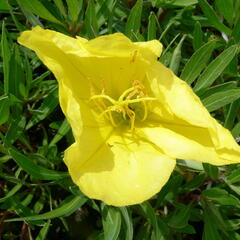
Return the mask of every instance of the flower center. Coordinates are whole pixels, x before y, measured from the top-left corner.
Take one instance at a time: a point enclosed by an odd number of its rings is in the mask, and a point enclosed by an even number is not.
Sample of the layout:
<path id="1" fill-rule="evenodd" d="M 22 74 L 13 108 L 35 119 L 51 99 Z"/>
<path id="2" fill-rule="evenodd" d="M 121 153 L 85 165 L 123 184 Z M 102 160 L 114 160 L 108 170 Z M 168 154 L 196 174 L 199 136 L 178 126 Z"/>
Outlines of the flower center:
<path id="1" fill-rule="evenodd" d="M 135 127 L 135 122 L 138 118 L 140 121 L 144 121 L 148 115 L 148 103 L 151 101 L 155 101 L 160 99 L 149 97 L 144 93 L 144 86 L 140 83 L 136 81 L 133 85 L 133 87 L 129 88 L 122 93 L 120 97 L 116 100 L 105 94 L 94 95 L 89 99 L 94 101 L 100 111 L 100 116 L 106 117 L 111 123 L 115 127 L 119 126 L 122 123 L 130 123 L 130 128 L 132 132 Z"/>

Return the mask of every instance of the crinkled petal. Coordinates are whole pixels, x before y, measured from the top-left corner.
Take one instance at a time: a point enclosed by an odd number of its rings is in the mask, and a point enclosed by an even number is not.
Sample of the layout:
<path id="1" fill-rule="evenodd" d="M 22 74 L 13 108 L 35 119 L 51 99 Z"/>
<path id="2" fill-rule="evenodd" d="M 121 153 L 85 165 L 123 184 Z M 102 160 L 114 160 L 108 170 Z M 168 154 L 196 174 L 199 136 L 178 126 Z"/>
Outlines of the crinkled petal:
<path id="1" fill-rule="evenodd" d="M 215 165 L 220 165 L 240 162 L 240 148 L 228 130 L 223 127 L 212 117 L 192 90 L 186 83 L 178 78 L 167 68 L 160 63 L 155 63 L 152 68 L 147 74 L 146 83 L 148 83 L 150 93 L 160 99 L 152 103 L 152 112 L 149 116 L 148 125 L 143 131 L 146 135 L 149 141 L 153 142 L 167 154 L 172 157 L 190 160 L 196 160 L 204 162 L 208 162 Z"/>
<path id="2" fill-rule="evenodd" d="M 50 30 L 45 30 L 40 27 L 36 27 L 32 30 L 23 32 L 18 39 L 19 43 L 35 51 L 39 57 L 55 75 L 58 81 L 64 81 L 72 90 L 77 99 L 86 99 L 92 94 L 101 94 L 103 91 L 112 97 L 117 98 L 128 88 L 131 87 L 134 80 L 140 81 L 144 78 L 146 70 L 150 65 L 140 53 L 140 49 L 121 33 L 104 36 L 88 41 L 80 37 L 76 38 L 69 37 L 63 34 Z"/>
<path id="3" fill-rule="evenodd" d="M 158 147 L 163 150 L 165 154 L 173 158 L 183 159 L 188 160 L 195 160 L 210 163 L 214 165 L 221 165 L 239 163 L 239 152 L 232 151 L 230 155 L 225 155 L 221 153 L 216 149 L 214 145 L 211 141 L 211 137 L 208 133 L 206 129 L 188 126 L 173 125 L 163 124 L 157 124 L 163 127 L 146 127 L 141 129 L 141 136 L 147 139 L 153 143 Z"/>
<path id="4" fill-rule="evenodd" d="M 80 145 L 77 143 L 73 144 L 65 153 L 65 162 L 69 169 L 70 174 L 75 182 L 85 194 L 91 198 L 99 199 L 110 205 L 118 206 L 122 206 L 140 203 L 148 199 L 158 192 L 167 181 L 175 165 L 175 160 L 165 155 L 158 149 L 151 144 L 140 140 L 135 142 L 130 138 L 114 134 L 110 136 L 95 152 L 84 164 L 81 164 L 83 157 L 84 159 L 83 153 L 79 149 Z M 88 134 L 93 134 L 92 139 L 95 139 L 94 132 Z M 86 150 L 91 147 L 91 143 Z M 88 142 L 88 138 L 84 140 Z"/>
<path id="5" fill-rule="evenodd" d="M 142 55 L 147 58 L 151 61 L 153 61 L 157 59 L 161 55 L 162 51 L 162 45 L 159 41 L 155 40 L 150 40 L 152 41 L 144 42 L 135 42 L 134 44 L 139 47 L 140 50 Z"/>
<path id="6" fill-rule="evenodd" d="M 23 32 L 18 39 L 19 43 L 35 51 L 38 56 L 48 68 L 52 71 L 59 82 L 64 82 L 69 88 L 74 90 L 73 94 L 75 95 L 76 99 L 88 99 L 90 95 L 89 84 L 85 77 L 73 60 L 69 55 L 69 53 L 77 52 L 81 55 L 88 55 L 88 53 L 83 47 L 84 40 L 78 40 L 57 32 L 49 30 L 45 30 L 38 26 L 31 30 Z"/>

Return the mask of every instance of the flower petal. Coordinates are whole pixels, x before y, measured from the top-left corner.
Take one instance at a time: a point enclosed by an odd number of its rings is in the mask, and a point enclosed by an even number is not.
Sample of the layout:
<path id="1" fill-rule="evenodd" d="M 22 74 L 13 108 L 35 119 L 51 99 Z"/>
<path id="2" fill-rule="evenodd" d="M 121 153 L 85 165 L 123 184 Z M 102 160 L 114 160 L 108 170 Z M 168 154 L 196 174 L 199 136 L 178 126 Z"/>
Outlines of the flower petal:
<path id="1" fill-rule="evenodd" d="M 208 112 L 199 99 L 185 82 L 176 77 L 171 71 L 160 63 L 156 63 L 147 74 L 146 80 L 149 88 L 153 95 L 159 98 L 159 102 L 155 101 L 152 105 L 153 110 L 148 122 L 150 127 L 142 130 L 148 139 L 162 149 L 167 154 L 172 157 L 190 160 L 196 160 L 204 162 L 208 162 L 215 165 L 220 165 L 240 162 L 240 148 L 231 135 L 231 133 L 219 124 Z"/>
<path id="2" fill-rule="evenodd" d="M 35 51 L 38 56 L 48 68 L 52 71 L 59 82 L 64 82 L 69 88 L 74 90 L 73 94 L 74 94 L 76 99 L 89 99 L 90 95 L 89 87 L 89 83 L 86 79 L 82 72 L 78 68 L 75 64 L 73 60 L 69 55 L 71 53 L 77 52 L 82 55 L 88 55 L 88 53 L 83 47 L 84 40 L 81 41 L 57 32 L 49 30 L 45 30 L 38 26 L 29 31 L 26 31 L 22 33 L 18 39 L 19 43 Z"/>
<path id="3" fill-rule="evenodd" d="M 155 40 L 150 40 L 152 41 L 144 42 L 135 42 L 134 44 L 139 47 L 140 50 L 142 55 L 146 58 L 147 58 L 151 61 L 153 61 L 157 59 L 161 55 L 162 51 L 162 45 L 159 41 Z"/>
<path id="4" fill-rule="evenodd" d="M 84 157 L 79 148 L 80 146 L 77 142 L 65 151 L 65 162 L 69 169 L 70 174 L 75 182 L 85 194 L 91 198 L 99 199 L 110 205 L 118 206 L 122 206 L 140 203 L 151 197 L 158 192 L 167 181 L 175 165 L 175 161 L 167 156 L 147 142 L 140 141 L 136 142 L 127 137 L 117 134 L 112 136 L 103 144 L 96 151 L 84 164 L 81 164 L 82 160 Z M 88 141 L 89 145 L 86 151 L 92 147 Z M 93 136 L 90 138 L 95 139 L 94 132 L 92 132 Z"/>
<path id="5" fill-rule="evenodd" d="M 148 62 L 142 56 L 138 47 L 122 34 L 115 34 L 99 37 L 89 41 L 79 37 L 76 39 L 51 30 L 45 30 L 40 27 L 36 27 L 32 30 L 23 32 L 18 39 L 19 43 L 35 51 L 39 57 L 55 75 L 58 81 L 62 81 L 72 89 L 76 99 L 88 99 L 92 93 L 97 94 L 104 92 L 114 98 L 118 98 L 122 92 L 131 87 L 134 80 L 140 81 L 144 78 L 146 69 L 150 66 Z"/>

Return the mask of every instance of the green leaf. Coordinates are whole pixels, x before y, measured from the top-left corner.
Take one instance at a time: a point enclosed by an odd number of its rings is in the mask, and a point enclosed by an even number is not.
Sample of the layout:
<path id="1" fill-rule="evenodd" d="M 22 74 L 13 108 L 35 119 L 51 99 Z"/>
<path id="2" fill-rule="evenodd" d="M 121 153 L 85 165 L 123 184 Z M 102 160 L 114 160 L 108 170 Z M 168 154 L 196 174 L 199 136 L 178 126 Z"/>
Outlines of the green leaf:
<path id="1" fill-rule="evenodd" d="M 223 235 L 224 239 L 229 239 L 227 236 L 227 225 L 222 216 L 218 208 L 210 201 L 208 201 L 204 198 L 202 198 L 201 203 L 203 207 L 204 212 L 203 213 L 204 217 L 204 234 L 209 234 L 209 237 L 212 235 L 213 237 L 218 236 L 219 236 L 219 234 L 218 230 L 220 230 Z M 205 238 L 208 239 L 215 239 L 215 238 Z M 222 239 L 220 238 L 219 238 L 217 239 Z M 207 232 L 205 232 L 206 231 L 207 229 Z M 209 226 L 210 224 L 210 228 Z"/>
<path id="2" fill-rule="evenodd" d="M 222 239 L 219 233 L 218 232 L 216 227 L 214 223 L 210 217 L 206 210 L 204 212 L 204 239 L 209 240 L 222 240 Z"/>
<path id="3" fill-rule="evenodd" d="M 1 96 L 0 99 L 0 125 L 4 124 L 8 119 L 9 115 L 9 100 L 8 96 Z"/>
<path id="4" fill-rule="evenodd" d="M 0 198 L 0 203 L 4 202 L 10 198 L 14 195 L 16 194 L 16 191 L 17 193 L 22 186 L 22 183 L 19 183 L 11 189 L 7 194 L 5 197 Z"/>
<path id="5" fill-rule="evenodd" d="M 148 35 L 147 39 L 149 40 L 147 41 L 151 40 L 156 39 L 156 30 L 157 32 L 156 25 L 157 24 L 156 21 L 157 21 L 154 12 L 151 12 L 149 17 L 148 28 L 148 32 L 147 30 Z"/>
<path id="6" fill-rule="evenodd" d="M 10 198 L 9 197 L 9 202 L 8 202 L 10 205 L 9 209 L 13 210 L 20 216 L 24 218 L 25 217 L 27 217 L 33 215 L 33 211 L 25 205 L 24 206 L 24 202 L 19 200 L 18 196 L 15 195 Z M 39 219 L 35 220 L 27 219 L 26 220 L 29 224 L 38 225 L 44 225 L 45 222 Z M 5 220 L 5 222 L 13 220 L 11 219 L 9 220 Z"/>
<path id="7" fill-rule="evenodd" d="M 61 22 L 56 18 L 52 14 L 39 0 L 30 0 L 32 1 L 26 0 L 21 0 L 21 5 L 29 11 L 51 22 L 61 25 L 63 25 L 63 23 Z"/>
<path id="8" fill-rule="evenodd" d="M 98 29 L 99 27 L 97 21 L 95 7 L 93 0 L 89 0 L 88 3 L 84 24 L 87 32 L 90 39 L 97 37 L 99 31 Z"/>
<path id="9" fill-rule="evenodd" d="M 56 134 L 49 144 L 49 147 L 55 144 L 60 140 L 69 132 L 71 128 L 69 124 L 65 118 L 61 125 Z"/>
<path id="10" fill-rule="evenodd" d="M 27 156 L 22 154 L 15 150 L 11 149 L 9 151 L 11 155 L 17 164 L 25 171 L 29 174 L 33 176 L 34 178 L 44 180 L 56 180 L 67 177 L 68 175 L 68 173 L 51 170 L 45 168 L 37 165 L 30 160 Z"/>
<path id="11" fill-rule="evenodd" d="M 230 188 L 232 190 L 240 196 L 240 186 L 238 185 L 228 184 L 230 183 L 226 182 L 227 184 Z"/>
<path id="12" fill-rule="evenodd" d="M 73 213 L 83 205 L 84 205 L 87 200 L 88 199 L 83 197 L 77 196 L 71 196 L 64 200 L 64 204 L 61 204 L 61 206 L 57 208 L 45 213 L 32 216 L 29 216 L 20 218 L 16 218 L 5 220 L 5 222 L 25 221 L 29 221 L 44 220 L 62 217 L 71 215 Z"/>
<path id="13" fill-rule="evenodd" d="M 233 170 L 227 178 L 226 178 L 229 183 L 232 184 L 240 182 L 240 168 Z"/>
<path id="14" fill-rule="evenodd" d="M 127 207 L 121 207 L 119 208 L 121 212 L 126 225 L 126 235 L 125 240 L 132 240 L 133 238 L 133 225 L 131 216 L 129 215 Z"/>
<path id="15" fill-rule="evenodd" d="M 11 146 L 22 133 L 24 129 L 26 123 L 26 119 L 25 116 L 21 116 L 19 115 L 18 117 L 14 119 L 11 115 L 11 117 L 9 121 L 9 125 L 8 130 L 5 137 L 4 142 L 4 146 L 8 147 Z"/>
<path id="16" fill-rule="evenodd" d="M 213 165 L 207 163 L 203 163 L 203 166 L 205 171 L 213 180 L 217 179 L 219 171 L 218 172 L 218 168 L 217 166 L 213 166 Z"/>
<path id="17" fill-rule="evenodd" d="M 240 42 L 240 16 L 239 18 L 235 25 L 234 26 L 233 30 L 232 35 L 234 38 L 236 42 Z"/>
<path id="18" fill-rule="evenodd" d="M 205 190 L 202 192 L 202 196 L 203 196 L 209 200 L 215 201 L 216 202 L 222 205 L 231 205 L 233 206 L 240 205 L 240 200 L 234 196 L 228 193 L 226 190 L 215 187 L 210 189 Z"/>
<path id="19" fill-rule="evenodd" d="M 108 32 L 110 35 L 113 31 L 115 21 L 114 19 L 115 15 L 115 11 L 118 1 L 119 0 L 102 0 L 100 1 L 96 1 L 96 3 L 98 7 L 97 16 L 98 26 L 102 27 L 101 26 L 107 23 Z"/>
<path id="20" fill-rule="evenodd" d="M 33 115 L 31 119 L 28 123 L 26 127 L 26 129 L 28 129 L 30 128 L 40 121 L 46 118 L 57 106 L 59 102 L 58 97 L 58 89 L 56 88 L 54 88 L 47 96 L 43 101 L 40 107 L 36 110 L 32 110 Z"/>
<path id="21" fill-rule="evenodd" d="M 62 1 L 63 0 L 53 0 L 58 9 L 63 17 L 66 18 L 67 15 L 66 14 L 65 6 L 64 5 Z"/>
<path id="22" fill-rule="evenodd" d="M 233 89 L 237 89 L 237 82 L 235 81 L 230 81 L 228 82 L 216 85 L 213 86 L 207 89 L 203 92 L 199 92 L 201 93 L 199 94 L 201 99 L 207 98 L 208 97 L 216 93 L 218 93 L 224 91 Z"/>
<path id="23" fill-rule="evenodd" d="M 46 239 L 49 228 L 50 228 L 51 220 L 48 220 L 44 225 L 40 231 L 38 235 L 35 240 L 44 240 Z"/>
<path id="24" fill-rule="evenodd" d="M 233 6 L 233 1 L 231 0 L 215 0 L 216 6 L 219 11 L 227 21 L 230 24 L 234 23 L 233 22 L 234 11 Z"/>
<path id="25" fill-rule="evenodd" d="M 200 6 L 204 14 L 208 19 L 211 24 L 217 29 L 221 32 L 223 32 L 229 35 L 231 35 L 232 32 L 230 28 L 226 27 L 218 18 L 215 12 L 209 3 L 205 0 L 198 0 Z"/>
<path id="26" fill-rule="evenodd" d="M 9 84 L 9 92 L 18 98 L 21 99 L 21 96 L 26 96 L 25 82 L 24 75 L 23 64 L 22 66 L 23 59 L 22 59 L 20 54 L 18 45 L 14 45 L 13 49 L 13 53 L 11 57 L 10 61 Z"/>
<path id="27" fill-rule="evenodd" d="M 181 50 L 183 42 L 186 36 L 187 35 L 183 35 L 183 36 L 175 49 L 174 49 L 170 64 L 170 66 L 169 66 L 172 71 L 176 74 L 178 73 L 178 71 L 181 59 Z"/>
<path id="28" fill-rule="evenodd" d="M 201 24 L 197 21 L 194 26 L 193 39 L 193 47 L 195 51 L 201 47 L 202 46 L 203 38 L 203 33 L 201 28 Z"/>
<path id="29" fill-rule="evenodd" d="M 227 114 L 224 126 L 225 128 L 232 129 L 233 126 L 236 118 L 237 118 L 239 107 L 240 109 L 240 101 L 239 99 L 231 103 L 229 110 Z"/>
<path id="30" fill-rule="evenodd" d="M 0 2 L 0 10 L 2 11 L 6 11 L 11 10 L 11 8 L 8 3 L 3 0 L 1 1 Z"/>
<path id="31" fill-rule="evenodd" d="M 235 137 L 239 137 L 240 133 L 240 122 L 239 122 L 233 127 L 232 131 L 231 131 L 233 136 Z"/>
<path id="32" fill-rule="evenodd" d="M 68 8 L 68 12 L 71 17 L 72 21 L 75 22 L 79 19 L 78 18 L 80 12 L 82 8 L 83 2 L 83 0 L 66 0 Z"/>
<path id="33" fill-rule="evenodd" d="M 129 15 L 127 21 L 125 28 L 125 34 L 131 39 L 135 39 L 134 34 L 134 33 L 137 34 L 139 32 L 141 24 L 141 18 L 142 12 L 143 0 L 137 0 L 136 4 L 134 6 L 131 10 Z"/>
<path id="34" fill-rule="evenodd" d="M 186 227 L 188 224 L 188 223 L 190 216 L 192 205 L 193 204 L 189 204 L 188 206 L 181 204 L 181 206 L 175 210 L 173 214 L 169 220 L 168 223 L 169 226 L 175 228 L 179 229 L 182 228 Z"/>
<path id="35" fill-rule="evenodd" d="M 118 236 L 120 232 L 121 224 L 121 215 L 118 209 L 110 206 L 107 206 L 105 205 L 102 213 L 103 219 L 104 239 L 107 240 L 114 240 L 118 239 Z"/>
<path id="36" fill-rule="evenodd" d="M 35 16 L 30 10 L 26 9 L 22 3 L 22 1 L 21 0 L 17 0 L 18 5 L 19 5 L 21 10 L 27 19 L 33 26 L 37 26 L 38 25 L 42 27 L 43 27 L 43 26 L 38 17 Z"/>
<path id="37" fill-rule="evenodd" d="M 4 82 L 4 90 L 5 94 L 8 94 L 9 90 L 9 81 L 10 63 L 11 53 L 8 40 L 7 37 L 7 30 L 6 30 L 4 21 L 3 20 L 2 27 L 1 45 L 1 51 L 3 60 L 3 64 Z"/>
<path id="38" fill-rule="evenodd" d="M 228 90 L 220 92 L 218 92 L 206 98 L 202 99 L 202 101 L 205 106 L 209 111 L 210 112 L 214 111 L 240 98 L 240 89 L 231 89 L 233 90 Z"/>
<path id="39" fill-rule="evenodd" d="M 195 189 L 196 189 L 202 185 L 204 181 L 206 176 L 205 175 L 204 173 L 201 173 L 195 176 L 183 186 L 184 191 L 186 192 L 193 191 Z"/>
<path id="40" fill-rule="evenodd" d="M 178 192 L 181 188 L 181 185 L 183 181 L 183 177 L 180 175 L 175 175 L 177 176 L 172 176 L 169 180 L 163 187 L 160 192 L 157 196 L 157 206 L 159 207 L 164 205 L 164 203 L 172 199 Z"/>
<path id="41" fill-rule="evenodd" d="M 175 0 L 174 2 L 173 0 L 171 4 L 174 6 L 178 6 L 181 7 L 190 6 L 198 3 L 198 0 Z"/>
<path id="42" fill-rule="evenodd" d="M 201 47 L 194 53 L 186 64 L 184 68 L 180 77 L 182 79 L 186 81 L 189 85 L 198 77 L 201 72 L 206 66 L 209 60 L 216 45 L 216 41 L 211 41 L 205 44 Z"/>
<path id="43" fill-rule="evenodd" d="M 228 227 L 229 230 L 234 231 L 240 229 L 240 219 L 238 218 L 239 219 L 226 220 Z"/>
<path id="44" fill-rule="evenodd" d="M 151 223 L 151 225 L 152 225 L 154 234 L 152 240 L 160 240 L 162 239 L 162 235 L 160 230 L 158 224 L 157 218 L 154 210 L 150 204 L 150 203 L 146 201 L 147 202 L 145 202 L 141 204 L 140 205 L 145 214 L 148 218 Z"/>
<path id="45" fill-rule="evenodd" d="M 229 64 L 238 52 L 239 50 L 239 45 L 236 44 L 228 48 L 221 53 L 217 58 L 212 61 L 198 79 L 194 88 L 195 91 L 197 92 L 210 86 L 220 75 Z"/>

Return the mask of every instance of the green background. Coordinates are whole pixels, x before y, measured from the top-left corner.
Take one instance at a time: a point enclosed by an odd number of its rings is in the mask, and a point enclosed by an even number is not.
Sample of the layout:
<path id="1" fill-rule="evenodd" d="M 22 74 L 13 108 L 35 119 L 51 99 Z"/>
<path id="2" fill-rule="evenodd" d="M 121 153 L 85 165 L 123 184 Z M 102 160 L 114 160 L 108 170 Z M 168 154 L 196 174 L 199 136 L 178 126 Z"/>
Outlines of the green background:
<path id="1" fill-rule="evenodd" d="M 150 1 L 84 0 L 0 0 L 1 47 L 0 52 L 0 224 L 0 239 L 7 240 L 16 239 L 25 240 L 32 239 L 41 240 L 45 239 L 110 240 L 179 240 L 183 239 L 210 240 L 240 240 L 240 165 L 217 167 L 208 164 L 179 160 L 176 168 L 168 182 L 159 193 L 151 199 L 139 205 L 118 208 L 107 206 L 101 202 L 87 199 L 72 182 L 62 160 L 64 151 L 73 141 L 71 130 L 59 106 L 57 83 L 52 73 L 44 66 L 33 52 L 17 44 L 16 40 L 20 32 L 37 25 L 64 33 L 73 37 L 77 35 L 90 39 L 109 33 L 122 32 L 134 41 L 143 41 L 157 39 L 162 42 L 164 49 L 159 61 L 171 69 L 191 86 L 207 108 L 218 121 L 232 132 L 233 136 L 238 140 L 240 131 L 240 90 L 239 86 L 240 12 L 240 0 L 154 0 Z"/>

